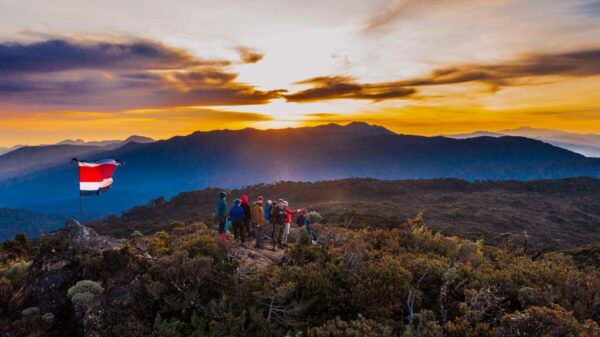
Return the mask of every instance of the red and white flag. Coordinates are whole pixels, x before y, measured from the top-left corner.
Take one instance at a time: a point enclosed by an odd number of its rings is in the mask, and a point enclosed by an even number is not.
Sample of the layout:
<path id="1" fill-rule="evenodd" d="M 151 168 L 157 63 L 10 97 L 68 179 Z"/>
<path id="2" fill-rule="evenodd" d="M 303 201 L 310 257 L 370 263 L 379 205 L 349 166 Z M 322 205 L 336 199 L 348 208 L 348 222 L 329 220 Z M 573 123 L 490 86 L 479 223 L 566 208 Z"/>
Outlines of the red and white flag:
<path id="1" fill-rule="evenodd" d="M 112 176 L 117 166 L 121 165 L 121 162 L 112 159 L 108 159 L 91 162 L 80 161 L 75 158 L 73 160 L 78 162 L 79 173 L 80 195 L 97 195 L 103 192 L 108 191 L 113 182 Z"/>

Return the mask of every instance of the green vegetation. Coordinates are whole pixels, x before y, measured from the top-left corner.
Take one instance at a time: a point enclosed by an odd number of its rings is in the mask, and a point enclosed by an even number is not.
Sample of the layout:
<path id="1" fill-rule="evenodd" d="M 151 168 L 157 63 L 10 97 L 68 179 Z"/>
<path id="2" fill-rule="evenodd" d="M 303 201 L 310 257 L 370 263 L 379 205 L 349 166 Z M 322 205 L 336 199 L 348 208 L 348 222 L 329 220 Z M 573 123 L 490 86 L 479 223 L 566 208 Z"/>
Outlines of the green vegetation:
<path id="1" fill-rule="evenodd" d="M 104 292 L 104 288 L 96 282 L 89 280 L 81 280 L 75 284 L 75 285 L 68 289 L 67 295 L 71 300 L 74 304 L 80 304 L 86 306 L 90 304 L 96 296 L 101 294 Z"/>
<path id="2" fill-rule="evenodd" d="M 303 239 L 293 243 L 280 263 L 254 266 L 239 258 L 239 248 L 217 240 L 213 231 L 200 223 L 188 225 L 180 221 L 169 230 L 114 243 L 105 249 L 87 248 L 77 250 L 59 233 L 16 249 L 16 244 L 0 251 L 0 334 L 15 336 L 90 336 L 275 336 L 306 337 L 397 336 L 506 337 L 510 336 L 591 337 L 600 335 L 600 267 L 576 265 L 571 255 L 555 252 L 533 256 L 524 250 L 511 250 L 430 230 L 420 215 L 393 228 L 347 228 L 343 226 L 317 225 L 319 244 L 314 245 Z M 39 311 L 21 315 L 22 310 L 37 306 Z M 75 309 L 78 303 L 85 304 L 85 312 Z M 39 295 L 51 291 L 52 297 Z M 44 285 L 49 277 L 53 283 Z"/>
<path id="3" fill-rule="evenodd" d="M 388 181 L 364 178 L 316 182 L 282 182 L 270 185 L 261 184 L 230 192 L 229 202 L 242 194 L 247 194 L 251 200 L 261 195 L 268 199 L 285 198 L 293 208 L 305 208 L 318 210 L 328 224 L 335 224 L 357 229 L 368 227 L 390 229 L 421 211 L 425 212 L 428 225 L 436 230 L 474 240 L 483 239 L 489 244 L 505 246 L 509 249 L 522 246 L 527 239 L 530 249 L 540 251 L 563 249 L 600 242 L 600 205 L 599 200 L 600 180 L 588 178 L 530 181 L 483 181 L 471 182 L 455 179 L 413 180 Z M 136 229 L 147 235 L 162 230 L 169 230 L 173 222 L 191 223 L 199 221 L 215 226 L 215 204 L 219 189 L 208 189 L 182 193 L 169 200 L 159 198 L 144 206 L 138 206 L 126 212 L 120 217 L 113 217 L 97 222 L 93 226 L 99 233 L 126 238 Z"/>

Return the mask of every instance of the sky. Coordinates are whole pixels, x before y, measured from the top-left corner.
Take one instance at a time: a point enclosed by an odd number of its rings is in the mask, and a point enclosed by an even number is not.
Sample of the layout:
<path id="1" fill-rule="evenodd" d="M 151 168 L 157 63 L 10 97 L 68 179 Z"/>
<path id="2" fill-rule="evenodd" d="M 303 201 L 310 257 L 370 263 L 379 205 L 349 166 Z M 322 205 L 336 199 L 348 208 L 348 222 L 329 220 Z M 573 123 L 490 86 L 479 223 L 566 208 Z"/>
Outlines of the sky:
<path id="1" fill-rule="evenodd" d="M 89 140 L 120 139 L 135 134 L 161 139 L 198 130 L 290 127 L 361 121 L 382 125 L 398 133 L 428 135 L 463 133 L 481 130 L 494 131 L 524 126 L 555 129 L 580 133 L 600 133 L 600 0 L 345 0 L 295 0 L 213 1 L 191 0 L 133 2 L 129 1 L 42 0 L 34 1 L 0 0 L 0 146 L 49 143 L 69 138 Z"/>

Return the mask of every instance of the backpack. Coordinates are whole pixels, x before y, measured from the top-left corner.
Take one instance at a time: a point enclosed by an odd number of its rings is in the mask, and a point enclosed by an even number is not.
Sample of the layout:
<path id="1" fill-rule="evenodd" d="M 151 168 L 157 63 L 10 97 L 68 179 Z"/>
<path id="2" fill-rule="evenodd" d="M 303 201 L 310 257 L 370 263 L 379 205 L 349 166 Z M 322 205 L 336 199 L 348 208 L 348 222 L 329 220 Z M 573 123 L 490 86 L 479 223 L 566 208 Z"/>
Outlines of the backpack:
<path id="1" fill-rule="evenodd" d="M 284 207 L 278 205 L 275 209 L 274 216 L 275 223 L 280 224 L 284 224 L 286 220 L 287 216 L 287 212 L 286 212 Z"/>

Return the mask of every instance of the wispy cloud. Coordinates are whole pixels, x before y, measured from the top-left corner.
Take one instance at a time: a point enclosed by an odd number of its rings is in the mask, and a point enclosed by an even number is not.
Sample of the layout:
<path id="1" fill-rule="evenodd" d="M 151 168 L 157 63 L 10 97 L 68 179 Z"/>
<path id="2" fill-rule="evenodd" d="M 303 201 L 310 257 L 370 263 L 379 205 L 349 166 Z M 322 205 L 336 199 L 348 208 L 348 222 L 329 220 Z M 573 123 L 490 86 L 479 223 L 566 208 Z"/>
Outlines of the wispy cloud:
<path id="1" fill-rule="evenodd" d="M 533 54 L 505 62 L 493 64 L 466 64 L 440 68 L 436 69 L 427 76 L 422 78 L 417 78 L 396 82 L 399 84 L 409 86 L 420 86 L 454 84 L 473 82 L 480 82 L 488 84 L 495 88 L 520 84 L 520 80 L 531 78 L 551 76 L 559 76 L 582 77 L 600 75 L 600 48 L 586 49 L 554 54 Z"/>
<path id="2" fill-rule="evenodd" d="M 440 5 L 443 6 L 453 7 L 465 2 L 474 2 L 477 0 L 389 0 L 387 4 L 368 18 L 363 28 L 363 32 L 373 32 L 382 29 L 391 24 L 404 17 L 408 17 L 417 11 L 422 10 L 426 10 L 431 7 Z M 505 0 L 485 0 L 488 1 L 507 1 Z"/>
<path id="3" fill-rule="evenodd" d="M 391 0 L 387 5 L 368 19 L 364 28 L 365 31 L 372 31 L 382 27 L 394 21 L 402 15 L 411 0 Z"/>
<path id="4" fill-rule="evenodd" d="M 396 81 L 373 83 L 358 83 L 353 78 L 345 76 L 327 76 L 312 78 L 297 83 L 300 84 L 309 84 L 314 87 L 283 96 L 289 101 L 295 102 L 340 99 L 366 99 L 376 101 L 403 98 L 417 98 L 417 87 L 461 84 L 475 82 L 482 83 L 489 86 L 492 92 L 498 90 L 502 87 L 528 84 L 532 84 L 532 79 L 554 76 L 583 77 L 600 75 L 600 47 L 553 54 L 533 54 L 500 63 L 486 64 L 475 63 L 454 65 L 435 69 L 428 75 Z"/>
<path id="5" fill-rule="evenodd" d="M 304 102 L 337 99 L 361 99 L 377 101 L 382 100 L 407 97 L 415 93 L 415 89 L 396 84 L 392 82 L 388 83 L 358 83 L 353 78 L 345 76 L 327 76 L 323 77 L 317 77 L 298 82 L 296 84 L 309 84 L 314 87 L 284 96 L 289 102 Z"/>
<path id="6" fill-rule="evenodd" d="M 264 56 L 263 54 L 256 50 L 248 47 L 242 46 L 238 46 L 236 49 L 243 63 L 255 63 L 260 61 Z"/>
<path id="7" fill-rule="evenodd" d="M 600 15 L 600 0 L 579 0 L 576 6 L 575 7 L 577 11 L 578 12 L 585 15 L 596 16 Z"/>

